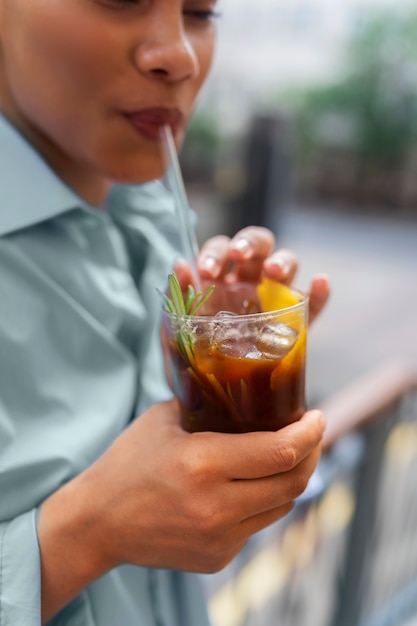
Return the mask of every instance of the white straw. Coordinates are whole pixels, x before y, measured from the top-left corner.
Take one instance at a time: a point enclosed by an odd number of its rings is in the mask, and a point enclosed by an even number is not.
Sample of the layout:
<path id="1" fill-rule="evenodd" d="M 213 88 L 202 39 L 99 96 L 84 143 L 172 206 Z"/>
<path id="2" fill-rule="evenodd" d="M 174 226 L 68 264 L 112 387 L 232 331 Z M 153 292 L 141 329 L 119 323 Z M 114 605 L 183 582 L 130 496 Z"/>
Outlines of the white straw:
<path id="1" fill-rule="evenodd" d="M 164 125 L 161 129 L 161 137 L 163 150 L 166 163 L 166 175 L 170 189 L 174 197 L 176 210 L 179 223 L 179 231 L 185 257 L 190 264 L 194 279 L 196 291 L 201 291 L 201 287 L 200 280 L 197 269 L 197 258 L 199 249 L 195 232 L 191 220 L 190 211 L 180 167 L 177 153 L 170 126 Z"/>

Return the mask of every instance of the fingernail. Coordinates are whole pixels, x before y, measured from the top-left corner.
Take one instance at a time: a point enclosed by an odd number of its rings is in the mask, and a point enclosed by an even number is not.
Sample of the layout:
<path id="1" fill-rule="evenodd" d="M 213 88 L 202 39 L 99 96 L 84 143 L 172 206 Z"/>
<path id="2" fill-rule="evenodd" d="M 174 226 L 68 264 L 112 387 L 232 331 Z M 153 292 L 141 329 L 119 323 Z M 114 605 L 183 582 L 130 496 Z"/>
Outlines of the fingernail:
<path id="1" fill-rule="evenodd" d="M 243 256 L 244 257 L 248 257 L 251 252 L 251 245 L 249 241 L 245 238 L 240 238 L 233 242 L 232 247 L 235 250 L 239 251 Z"/>
<path id="2" fill-rule="evenodd" d="M 267 263 L 270 268 L 275 266 L 275 267 L 279 268 L 280 271 L 282 275 L 287 275 L 290 269 L 290 265 L 287 260 L 287 259 L 280 257 L 274 257 L 274 258 L 268 261 Z"/>
<path id="3" fill-rule="evenodd" d="M 204 257 L 204 258 L 200 260 L 199 264 L 201 269 L 204 270 L 210 274 L 214 277 L 218 275 L 220 270 L 219 265 L 217 259 L 216 259 L 212 257 Z"/>
<path id="4" fill-rule="evenodd" d="M 312 413 L 316 419 L 319 419 L 321 427 L 324 429 L 326 425 L 326 423 L 325 419 L 323 415 L 320 411 L 316 410 L 313 410 Z"/>

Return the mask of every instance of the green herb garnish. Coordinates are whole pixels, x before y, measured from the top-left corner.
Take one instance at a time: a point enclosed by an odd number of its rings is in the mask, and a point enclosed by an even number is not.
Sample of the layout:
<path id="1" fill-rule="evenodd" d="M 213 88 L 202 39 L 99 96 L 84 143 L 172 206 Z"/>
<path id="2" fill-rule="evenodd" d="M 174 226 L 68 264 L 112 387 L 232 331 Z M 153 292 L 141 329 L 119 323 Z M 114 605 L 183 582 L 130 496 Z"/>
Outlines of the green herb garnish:
<path id="1" fill-rule="evenodd" d="M 184 298 L 177 276 L 172 272 L 168 277 L 168 282 L 171 298 L 164 295 L 166 311 L 179 315 L 190 316 L 195 315 L 207 301 L 213 292 L 215 287 L 213 284 L 204 294 L 200 292 L 196 293 L 193 285 L 188 285 L 187 294 Z M 192 367 L 194 363 L 194 353 L 193 338 L 191 334 L 186 328 L 177 331 L 175 338 L 179 352 L 184 360 Z"/>
<path id="2" fill-rule="evenodd" d="M 210 396 L 210 402 L 213 402 L 213 392 L 220 406 L 225 406 L 238 424 L 242 420 L 239 409 L 237 399 L 233 397 L 232 391 L 229 384 L 225 390 L 214 375 L 209 373 L 203 375 L 198 369 L 195 361 L 193 337 L 189 327 L 185 324 L 175 334 L 175 342 L 183 360 L 188 364 L 188 372 L 200 386 L 204 394 Z M 168 277 L 169 292 L 171 297 L 164 295 L 165 307 L 168 312 L 182 316 L 193 316 L 200 310 L 210 297 L 215 289 L 214 284 L 204 293 L 196 293 L 193 285 L 188 286 L 185 298 L 176 275 L 172 272 Z M 247 399 L 247 385 L 242 378 L 240 393 L 242 403 Z M 207 391 L 207 382 L 209 387 Z"/>
<path id="3" fill-rule="evenodd" d="M 171 312 L 180 315 L 196 315 L 212 294 L 216 285 L 212 285 L 204 294 L 200 292 L 196 293 L 194 288 L 192 285 L 188 285 L 187 295 L 185 299 L 183 295 L 182 290 L 176 275 L 172 272 L 168 277 L 168 281 L 171 299 L 165 296 L 165 301 L 166 309 Z"/>

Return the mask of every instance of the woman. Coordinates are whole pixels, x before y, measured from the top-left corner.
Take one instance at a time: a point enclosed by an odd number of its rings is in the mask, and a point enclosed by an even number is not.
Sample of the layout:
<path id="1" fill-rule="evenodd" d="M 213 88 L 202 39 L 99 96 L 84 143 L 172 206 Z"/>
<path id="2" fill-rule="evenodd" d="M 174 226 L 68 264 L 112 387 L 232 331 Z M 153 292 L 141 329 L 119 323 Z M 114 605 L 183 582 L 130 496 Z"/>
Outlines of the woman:
<path id="1" fill-rule="evenodd" d="M 284 516 L 304 488 L 319 458 L 324 421 L 316 410 L 307 414 L 299 422 L 279 432 L 234 436 L 212 433 L 188 435 L 179 426 L 177 404 L 166 385 L 159 342 L 158 302 L 155 287 L 162 288 L 178 253 L 173 243 L 176 228 L 171 199 L 156 181 L 163 173 L 158 127 L 169 123 L 179 147 L 196 98 L 209 70 L 215 41 L 215 2 L 206 0 L 0 0 L 0 176 L 3 200 L 0 209 L 0 282 L 2 297 L 0 333 L 0 625 L 33 626 L 43 623 L 84 626 L 204 626 L 208 618 L 193 572 L 210 572 L 224 567 L 254 533 Z M 273 235 L 265 229 L 247 228 L 231 240 L 217 236 L 203 247 L 197 264 L 202 278 L 223 278 L 233 264 L 235 276 L 256 281 L 262 273 L 290 283 L 297 265 L 289 251 L 273 251 Z M 320 311 L 328 295 L 327 279 L 317 277 L 311 287 L 311 316 Z M 175 266 L 183 284 L 189 280 L 190 271 L 181 261 Z"/>

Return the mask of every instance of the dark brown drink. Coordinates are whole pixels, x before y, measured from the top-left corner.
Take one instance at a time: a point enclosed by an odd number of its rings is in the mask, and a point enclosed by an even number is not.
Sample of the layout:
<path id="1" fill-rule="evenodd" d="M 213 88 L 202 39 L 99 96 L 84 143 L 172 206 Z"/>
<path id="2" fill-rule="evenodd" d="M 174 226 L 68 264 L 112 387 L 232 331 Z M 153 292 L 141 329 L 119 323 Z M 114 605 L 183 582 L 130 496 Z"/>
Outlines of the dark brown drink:
<path id="1" fill-rule="evenodd" d="M 181 406 L 183 428 L 189 432 L 212 431 L 235 433 L 254 431 L 276 430 L 300 418 L 305 409 L 305 372 L 306 350 L 305 301 L 301 300 L 298 304 L 279 311 L 245 315 L 236 315 L 224 312 L 215 317 L 183 317 L 164 313 L 165 325 L 168 335 L 173 387 Z"/>

